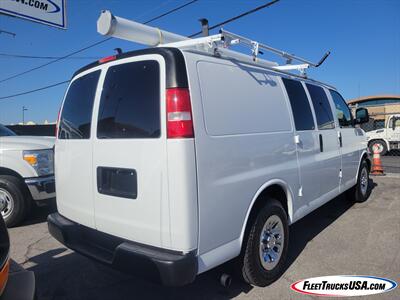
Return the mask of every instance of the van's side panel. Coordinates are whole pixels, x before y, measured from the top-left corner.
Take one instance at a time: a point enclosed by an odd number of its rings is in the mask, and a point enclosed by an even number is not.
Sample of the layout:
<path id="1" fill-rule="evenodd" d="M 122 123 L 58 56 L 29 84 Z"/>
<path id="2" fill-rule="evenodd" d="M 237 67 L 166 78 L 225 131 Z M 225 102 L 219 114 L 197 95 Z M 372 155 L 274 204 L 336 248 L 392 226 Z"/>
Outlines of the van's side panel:
<path id="1" fill-rule="evenodd" d="M 198 182 L 199 212 L 199 255 L 207 253 L 223 245 L 232 245 L 237 250 L 231 249 L 224 254 L 221 250 L 220 264 L 240 253 L 240 242 L 235 242 L 240 236 L 250 204 L 259 188 L 272 179 L 280 179 L 295 190 L 298 188 L 298 173 L 295 147 L 288 103 L 287 103 L 277 77 L 262 69 L 243 65 L 238 65 L 233 62 L 184 52 L 186 60 L 191 93 L 194 124 Z"/>
<path id="2" fill-rule="evenodd" d="M 193 139 L 167 139 L 168 176 L 169 212 L 170 228 L 169 228 L 171 244 L 170 249 L 182 251 L 188 251 L 197 249 L 198 233 L 198 227 L 197 186 L 195 148 Z M 167 229 L 161 228 L 162 232 Z"/>

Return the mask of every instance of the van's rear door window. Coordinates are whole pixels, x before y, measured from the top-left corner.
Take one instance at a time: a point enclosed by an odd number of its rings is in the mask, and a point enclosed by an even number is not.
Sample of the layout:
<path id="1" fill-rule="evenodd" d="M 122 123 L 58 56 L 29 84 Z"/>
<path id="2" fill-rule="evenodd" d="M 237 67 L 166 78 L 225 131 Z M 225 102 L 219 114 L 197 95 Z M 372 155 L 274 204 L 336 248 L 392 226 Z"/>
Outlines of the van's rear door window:
<path id="1" fill-rule="evenodd" d="M 106 75 L 99 107 L 99 113 L 97 131 L 97 137 L 100 139 L 108 139 L 117 138 L 121 139 L 132 138 L 158 138 L 160 135 L 160 74 L 158 61 L 148 60 L 117 65 L 109 68 Z"/>
<path id="2" fill-rule="evenodd" d="M 66 96 L 60 118 L 59 131 L 59 139 L 90 139 L 90 132 L 93 104 L 99 77 L 100 75 L 100 70 L 83 76 L 73 81 L 68 90 L 67 96 Z"/>

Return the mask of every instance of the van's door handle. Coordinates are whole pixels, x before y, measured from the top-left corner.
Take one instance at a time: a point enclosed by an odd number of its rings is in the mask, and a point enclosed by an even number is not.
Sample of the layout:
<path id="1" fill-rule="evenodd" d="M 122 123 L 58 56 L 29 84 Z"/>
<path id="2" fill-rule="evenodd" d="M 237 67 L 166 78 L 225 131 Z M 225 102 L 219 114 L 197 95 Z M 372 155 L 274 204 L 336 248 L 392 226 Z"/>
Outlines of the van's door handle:
<path id="1" fill-rule="evenodd" d="M 343 147 L 342 136 L 342 135 L 340 131 L 338 131 L 338 138 L 340 147 Z"/>
<path id="2" fill-rule="evenodd" d="M 320 152 L 323 152 L 323 139 L 322 134 L 319 134 L 319 140 L 320 148 Z"/>

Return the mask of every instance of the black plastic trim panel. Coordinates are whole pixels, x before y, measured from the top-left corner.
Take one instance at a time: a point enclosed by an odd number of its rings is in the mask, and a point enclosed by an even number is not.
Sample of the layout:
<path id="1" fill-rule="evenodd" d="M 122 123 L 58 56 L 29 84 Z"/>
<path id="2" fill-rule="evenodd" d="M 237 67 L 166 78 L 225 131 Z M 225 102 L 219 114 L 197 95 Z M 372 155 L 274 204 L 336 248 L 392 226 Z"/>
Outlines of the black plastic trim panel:
<path id="1" fill-rule="evenodd" d="M 136 170 L 132 169 L 120 168 L 106 167 L 98 166 L 97 169 L 97 189 L 99 193 L 112 196 L 133 199 L 137 199 L 137 175 Z"/>
<path id="2" fill-rule="evenodd" d="M 160 55 L 165 59 L 166 65 L 166 88 L 178 88 L 176 87 L 184 88 L 188 88 L 188 81 L 187 77 L 186 66 L 183 54 L 179 49 L 175 48 L 161 47 L 151 48 L 127 52 L 116 55 L 116 59 L 109 62 L 114 62 L 121 59 L 138 56 L 152 54 L 156 54 Z M 82 72 L 90 69 L 102 64 L 96 61 L 80 69 L 74 73 L 73 77 Z M 105 64 L 110 63 L 106 62 Z"/>

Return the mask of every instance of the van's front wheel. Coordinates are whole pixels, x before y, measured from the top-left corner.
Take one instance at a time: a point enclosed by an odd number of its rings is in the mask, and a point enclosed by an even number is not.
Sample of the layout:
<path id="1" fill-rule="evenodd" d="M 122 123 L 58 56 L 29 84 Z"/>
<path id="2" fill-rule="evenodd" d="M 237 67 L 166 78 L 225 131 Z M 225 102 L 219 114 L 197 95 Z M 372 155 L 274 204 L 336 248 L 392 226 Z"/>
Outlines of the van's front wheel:
<path id="1" fill-rule="evenodd" d="M 262 287 L 271 283 L 280 277 L 284 270 L 287 256 L 289 235 L 287 217 L 286 213 L 280 202 L 274 199 L 269 199 L 266 204 L 259 213 L 252 224 L 243 249 L 242 254 L 239 258 L 239 264 L 243 278 L 246 282 L 253 285 Z"/>
<path id="2" fill-rule="evenodd" d="M 30 202 L 28 198 L 24 187 L 19 179 L 13 176 L 1 175 L 0 178 L 0 210 L 7 227 L 12 227 L 20 223 L 26 216 L 29 210 L 30 206 Z"/>

